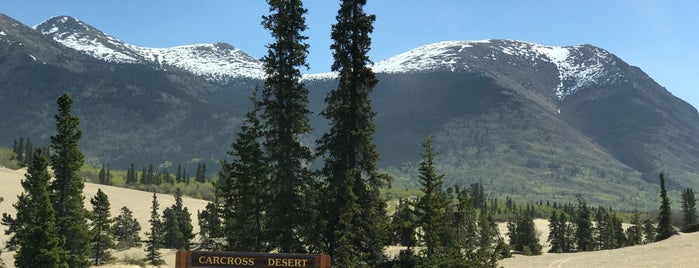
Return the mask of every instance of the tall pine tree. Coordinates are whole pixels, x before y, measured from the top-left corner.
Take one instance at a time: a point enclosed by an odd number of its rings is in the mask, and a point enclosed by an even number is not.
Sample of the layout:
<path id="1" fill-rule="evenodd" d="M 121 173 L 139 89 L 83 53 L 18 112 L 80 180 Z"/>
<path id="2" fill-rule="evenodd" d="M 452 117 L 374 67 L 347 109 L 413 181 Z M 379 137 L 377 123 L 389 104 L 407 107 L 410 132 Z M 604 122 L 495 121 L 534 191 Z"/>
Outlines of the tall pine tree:
<path id="1" fill-rule="evenodd" d="M 262 136 L 262 126 L 258 118 L 259 104 L 256 98 L 257 89 L 251 98 L 253 109 L 247 113 L 241 129 L 227 154 L 233 158 L 230 164 L 224 161 L 219 182 L 219 190 L 223 199 L 222 209 L 223 221 L 223 232 L 227 242 L 225 250 L 260 252 L 268 250 L 265 245 L 269 238 L 266 234 L 267 211 L 271 195 L 270 196 L 269 168 L 265 154 L 260 143 Z"/>
<path id="2" fill-rule="evenodd" d="M 446 219 L 447 217 L 445 208 L 448 206 L 449 202 L 448 196 L 443 189 L 443 175 L 436 174 L 434 159 L 436 153 L 434 150 L 431 137 L 427 137 L 423 143 L 425 151 L 423 155 L 423 161 L 419 166 L 419 181 L 423 195 L 418 201 L 416 205 L 417 224 L 422 230 L 421 235 L 425 248 L 424 252 L 428 260 L 438 257 L 438 254 L 444 253 L 444 246 L 443 239 L 450 231 Z"/>
<path id="3" fill-rule="evenodd" d="M 69 253 L 69 267 L 87 267 L 89 263 L 88 258 L 90 254 L 89 242 L 90 238 L 87 222 L 88 211 L 84 207 L 84 198 L 83 193 L 84 183 L 82 178 L 78 175 L 78 171 L 84 162 L 84 156 L 78 147 L 78 143 L 82 136 L 82 132 L 78 128 L 80 119 L 71 112 L 73 101 L 66 93 L 58 98 L 58 113 L 55 117 L 56 121 L 57 134 L 50 137 L 52 153 L 50 160 L 55 176 L 50 188 L 59 232 L 65 239 L 64 247 Z"/>
<path id="4" fill-rule="evenodd" d="M 685 226 L 693 224 L 697 221 L 696 200 L 695 195 L 692 188 L 685 188 L 682 193 L 682 203 L 683 221 Z"/>
<path id="5" fill-rule="evenodd" d="M 59 233 L 56 223 L 55 215 L 48 188 L 51 177 L 48 171 L 47 151 L 43 148 L 38 148 L 35 152 L 33 161 L 29 167 L 22 184 L 24 191 L 18 198 L 18 202 L 13 205 L 17 212 L 14 219 L 4 212 L 2 222 L 9 227 L 6 233 L 13 235 L 8 243 L 8 247 L 16 249 L 15 262 L 15 267 L 68 267 L 68 255 L 64 248 L 64 239 Z"/>
<path id="6" fill-rule="evenodd" d="M 328 221 L 325 232 L 325 239 L 329 244 L 328 253 L 332 255 L 334 264 L 343 267 L 366 264 L 375 267 L 383 258 L 382 250 L 388 234 L 388 219 L 385 209 L 385 201 L 380 198 L 379 190 L 388 185 L 389 177 L 379 172 L 376 166 L 379 155 L 372 140 L 375 130 L 373 120 L 375 113 L 372 108 L 369 96 L 378 81 L 372 70 L 367 66 L 371 64 L 368 54 L 371 44 L 370 34 L 373 30 L 374 15 L 368 15 L 363 11 L 366 0 L 343 0 L 336 16 L 337 23 L 332 26 L 331 36 L 334 42 L 332 46 L 334 61 L 331 70 L 338 73 L 338 87 L 329 93 L 325 101 L 327 105 L 321 114 L 330 121 L 330 130 L 318 140 L 319 153 L 326 156 L 322 173 L 325 179 L 326 195 L 323 199 L 327 199 L 324 218 Z"/>
<path id="7" fill-rule="evenodd" d="M 91 244 L 94 261 L 94 265 L 99 266 L 112 259 L 111 255 L 106 249 L 114 247 L 112 230 L 110 225 L 112 221 L 110 213 L 110 204 L 107 195 L 100 189 L 98 189 L 97 193 L 90 201 L 93 207 L 93 210 L 91 214 L 92 224 L 92 237 Z"/>
<path id="8" fill-rule="evenodd" d="M 300 33 L 307 29 L 304 16 L 307 11 L 300 0 L 268 0 L 270 14 L 263 17 L 262 25 L 271 32 L 274 42 L 268 45 L 268 54 L 263 58 L 265 73 L 266 73 L 261 105 L 263 109 L 262 117 L 265 121 L 265 137 L 264 146 L 268 155 L 271 168 L 272 201 L 268 212 L 270 216 L 269 229 L 272 240 L 270 244 L 282 252 L 306 252 L 306 246 L 302 235 L 313 212 L 305 199 L 310 191 L 311 175 L 307 167 L 313 157 L 311 149 L 300 142 L 302 137 L 310 133 L 311 129 L 308 117 L 308 90 L 302 82 L 299 67 L 307 67 L 306 58 L 309 46 L 303 42 L 308 38 Z"/>
<path id="9" fill-rule="evenodd" d="M 658 217 L 658 223 L 656 241 L 660 241 L 668 238 L 675 233 L 671 225 L 672 215 L 669 198 L 668 198 L 665 186 L 665 181 L 664 174 L 660 173 L 659 177 L 661 192 L 660 191 L 661 202 L 660 211 Z"/>
<path id="10" fill-rule="evenodd" d="M 164 261 L 159 250 L 161 248 L 163 240 L 163 224 L 160 218 L 159 211 L 159 202 L 158 204 L 156 193 L 153 193 L 153 197 L 151 209 L 151 216 L 149 221 L 150 225 L 150 231 L 145 233 L 147 237 L 146 244 L 146 254 L 145 261 L 152 265 L 160 265 L 164 263 Z"/>

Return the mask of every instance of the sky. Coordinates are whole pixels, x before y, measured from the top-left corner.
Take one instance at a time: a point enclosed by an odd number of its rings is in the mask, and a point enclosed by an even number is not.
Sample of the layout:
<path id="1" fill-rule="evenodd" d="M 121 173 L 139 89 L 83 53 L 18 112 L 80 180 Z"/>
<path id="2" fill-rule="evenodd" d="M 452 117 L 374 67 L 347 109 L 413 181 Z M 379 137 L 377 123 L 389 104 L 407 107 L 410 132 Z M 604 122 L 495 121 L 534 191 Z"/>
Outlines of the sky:
<path id="1" fill-rule="evenodd" d="M 459 40 L 512 39 L 552 46 L 567 46 L 589 44 L 606 49 L 631 65 L 638 66 L 673 94 L 699 108 L 699 1 L 691 0 L 439 0 L 368 0 L 366 11 L 377 16 L 370 55 L 371 59 L 376 62 L 420 46 L 440 41 Z M 266 45 L 272 41 L 269 33 L 260 24 L 262 16 L 270 13 L 265 0 L 200 0 L 196 1 L 174 0 L 0 0 L 0 12 L 30 26 L 36 25 L 54 16 L 65 15 L 74 17 L 130 44 L 147 47 L 169 47 L 199 43 L 226 42 L 257 58 L 266 54 Z M 309 49 L 308 61 L 310 68 L 306 73 L 328 72 L 332 62 L 330 28 L 335 21 L 339 1 L 327 0 L 307 0 L 303 2 L 308 11 L 306 18 Z"/>

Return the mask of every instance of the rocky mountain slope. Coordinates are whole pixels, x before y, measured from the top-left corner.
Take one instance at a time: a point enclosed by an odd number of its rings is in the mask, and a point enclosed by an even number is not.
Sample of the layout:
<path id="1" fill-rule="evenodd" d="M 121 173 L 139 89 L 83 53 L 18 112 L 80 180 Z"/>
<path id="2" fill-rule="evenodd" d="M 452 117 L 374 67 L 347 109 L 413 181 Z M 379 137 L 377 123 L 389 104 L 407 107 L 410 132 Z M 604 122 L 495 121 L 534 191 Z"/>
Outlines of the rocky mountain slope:
<path id="1" fill-rule="evenodd" d="M 699 167 L 693 164 L 699 157 L 699 113 L 687 103 L 673 96 L 639 69 L 630 65 L 604 49 L 588 45 L 557 47 L 512 40 L 483 40 L 479 41 L 452 41 L 429 44 L 376 63 L 373 67 L 381 80 L 372 96 L 372 104 L 377 112 L 375 141 L 382 156 L 381 166 L 394 174 L 396 187 L 412 187 L 421 151 L 420 144 L 425 135 L 433 135 L 440 154 L 438 158 L 449 184 L 482 182 L 493 196 L 509 196 L 530 200 L 572 201 L 580 194 L 594 204 L 652 207 L 657 200 L 657 172 L 668 172 L 671 187 L 699 187 Z M 29 136 L 38 143 L 47 141 L 53 130 L 52 116 L 57 96 L 66 91 L 73 95 L 85 135 L 82 145 L 92 163 L 110 162 L 113 166 L 159 164 L 163 167 L 173 164 L 195 165 L 200 160 L 214 164 L 223 157 L 237 129 L 240 118 L 249 108 L 248 97 L 256 84 L 260 85 L 263 72 L 259 61 L 227 44 L 209 44 L 160 49 L 134 47 L 71 17 L 54 17 L 32 29 L 0 14 L 0 112 L 5 116 L 0 122 L 0 143 L 9 145 L 18 136 Z M 312 74 L 305 77 L 311 92 L 309 101 L 314 132 L 306 141 L 309 145 L 327 129 L 327 123 L 318 114 L 324 106 L 324 96 L 336 85 L 332 74 Z"/>

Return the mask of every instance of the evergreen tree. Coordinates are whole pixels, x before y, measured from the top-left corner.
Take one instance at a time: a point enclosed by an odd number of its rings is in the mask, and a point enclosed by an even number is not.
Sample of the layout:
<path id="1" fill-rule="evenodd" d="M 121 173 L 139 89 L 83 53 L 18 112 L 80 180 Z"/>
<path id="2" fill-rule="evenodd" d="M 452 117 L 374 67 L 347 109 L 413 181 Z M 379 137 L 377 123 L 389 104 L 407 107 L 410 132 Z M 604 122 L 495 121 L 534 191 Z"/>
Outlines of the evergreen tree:
<path id="1" fill-rule="evenodd" d="M 17 161 L 20 167 L 23 167 L 25 162 L 24 159 L 24 152 L 26 151 L 24 147 L 24 137 L 20 137 L 19 142 L 18 141 L 15 151 L 15 158 Z"/>
<path id="2" fill-rule="evenodd" d="M 235 141 L 231 144 L 231 149 L 227 154 L 233 158 L 231 163 L 223 162 L 222 170 L 219 175 L 219 190 L 223 198 L 223 233 L 226 240 L 225 250 L 244 251 L 267 251 L 266 243 L 269 239 L 266 234 L 267 211 L 271 197 L 270 193 L 271 185 L 269 179 L 269 167 L 260 140 L 262 136 L 262 126 L 257 115 L 259 108 L 256 97 L 257 89 L 251 97 L 253 109 L 247 114 Z"/>
<path id="3" fill-rule="evenodd" d="M 52 153 L 50 160 L 55 176 L 50 188 L 59 232 L 64 238 L 65 243 L 64 247 L 69 253 L 68 263 L 70 267 L 87 267 L 89 263 L 90 248 L 89 244 L 90 238 L 87 222 L 88 211 L 84 207 L 84 198 L 83 193 L 84 183 L 82 178 L 78 176 L 78 170 L 83 165 L 84 157 L 78 147 L 78 143 L 82 136 L 82 132 L 78 129 L 79 123 L 79 118 L 71 113 L 73 101 L 66 93 L 58 98 L 58 113 L 55 117 L 57 134 L 50 137 Z"/>
<path id="4" fill-rule="evenodd" d="M 591 219 L 590 211 L 585 202 L 582 198 L 578 198 L 578 208 L 576 212 L 575 225 L 575 239 L 577 243 L 576 245 L 578 251 L 590 251 L 594 249 L 593 231 L 593 227 Z"/>
<path id="5" fill-rule="evenodd" d="M 656 241 L 657 233 L 656 228 L 651 221 L 647 221 L 644 225 L 644 235 L 645 243 L 651 243 Z"/>
<path id="6" fill-rule="evenodd" d="M 632 226 L 628 227 L 626 231 L 627 241 L 627 245 L 631 246 L 635 245 L 639 245 L 643 244 L 643 225 L 641 220 L 640 215 L 635 209 L 632 215 L 631 222 Z"/>
<path id="7" fill-rule="evenodd" d="M 682 193 L 682 202 L 683 222 L 685 226 L 687 226 L 695 223 L 697 219 L 696 204 L 696 199 L 692 188 L 685 188 Z"/>
<path id="8" fill-rule="evenodd" d="M 180 229 L 180 225 L 178 217 L 176 212 L 171 206 L 163 211 L 163 228 L 164 233 L 163 240 L 163 247 L 167 248 L 180 249 L 184 249 L 183 245 L 184 235 Z"/>
<path id="9" fill-rule="evenodd" d="M 32 164 L 33 158 L 34 149 L 30 139 L 31 138 L 27 137 L 26 140 L 24 147 L 24 157 L 23 162 L 21 166 L 27 167 L 28 166 Z"/>
<path id="10" fill-rule="evenodd" d="M 100 189 L 98 189 L 97 193 L 90 201 L 93 207 L 93 210 L 91 215 L 92 223 L 92 233 L 93 237 L 91 242 L 94 261 L 94 265 L 98 266 L 103 264 L 108 261 L 112 260 L 113 258 L 107 251 L 108 248 L 114 247 L 112 230 L 110 227 L 112 221 L 110 213 L 110 204 L 107 195 Z"/>
<path id="11" fill-rule="evenodd" d="M 103 164 L 98 174 L 98 182 L 101 184 L 107 184 L 106 174 L 106 170 L 104 165 Z"/>
<path id="12" fill-rule="evenodd" d="M 55 214 L 48 189 L 51 178 L 48 169 L 47 151 L 43 148 L 38 148 L 35 152 L 33 161 L 29 167 L 24 179 L 21 183 L 24 191 L 13 206 L 16 210 L 15 218 L 6 213 L 2 214 L 2 224 L 8 226 L 7 234 L 12 234 L 7 246 L 16 250 L 14 263 L 16 267 L 68 267 L 68 255 L 64 248 L 64 238 L 59 233 L 56 223 Z"/>
<path id="13" fill-rule="evenodd" d="M 447 194 L 443 191 L 443 179 L 444 175 L 436 175 L 434 159 L 436 153 L 434 150 L 431 137 L 427 137 L 423 143 L 424 150 L 423 159 L 419 166 L 419 181 L 423 195 L 418 199 L 415 210 L 417 217 L 417 222 L 422 231 L 421 235 L 425 248 L 424 252 L 428 259 L 436 258 L 438 253 L 444 252 L 444 245 L 443 237 L 450 231 L 447 224 L 446 217 L 447 217 L 445 208 L 447 207 L 449 202 Z"/>
<path id="14" fill-rule="evenodd" d="M 301 66 L 307 67 L 306 60 L 308 45 L 302 42 L 308 38 L 300 33 L 306 29 L 304 15 L 307 11 L 300 0 L 268 0 L 270 14 L 263 17 L 262 25 L 271 32 L 274 42 L 268 45 L 268 54 L 262 59 L 266 73 L 261 105 L 263 109 L 262 117 L 265 121 L 265 137 L 264 146 L 269 158 L 271 168 L 272 202 L 267 215 L 275 215 L 270 218 L 269 227 L 271 245 L 283 253 L 290 252 L 306 252 L 303 229 L 309 225 L 305 222 L 313 216 L 311 207 L 306 207 L 308 203 L 305 199 L 311 191 L 311 174 L 307 168 L 313 157 L 311 148 L 301 143 L 302 136 L 311 133 L 311 127 L 307 116 L 310 112 L 307 107 L 308 101 L 308 90 L 301 81 L 301 73 L 297 68 Z"/>
<path id="15" fill-rule="evenodd" d="M 415 232 L 417 221 L 412 206 L 414 205 L 407 199 L 399 199 L 397 208 L 392 217 L 391 225 L 393 232 L 393 243 L 406 247 L 410 249 L 416 245 Z"/>
<path id="16" fill-rule="evenodd" d="M 197 168 L 195 179 L 198 182 L 202 183 L 206 182 L 206 163 L 198 163 Z"/>
<path id="17" fill-rule="evenodd" d="M 159 251 L 161 247 L 163 240 L 163 224 L 160 218 L 159 211 L 159 205 L 156 194 L 153 192 L 153 198 L 151 210 L 151 217 L 149 221 L 150 225 L 150 232 L 146 232 L 146 235 L 148 238 L 146 242 L 146 248 L 145 250 L 147 254 L 145 259 L 149 264 L 154 265 L 160 265 L 164 263 L 164 262 Z"/>
<path id="18" fill-rule="evenodd" d="M 665 186 L 664 174 L 660 173 L 659 177 L 661 190 L 660 194 L 661 198 L 661 203 L 660 210 L 658 218 L 658 223 L 656 241 L 660 241 L 668 238 L 675 233 L 671 225 L 671 220 L 672 215 L 669 198 L 668 198 Z"/>
<path id="19" fill-rule="evenodd" d="M 375 266 L 383 259 L 383 249 L 388 233 L 388 217 L 385 210 L 385 201 L 380 198 L 379 190 L 388 185 L 390 177 L 379 172 L 376 166 L 379 155 L 372 140 L 375 130 L 373 120 L 375 113 L 372 108 L 369 96 L 378 81 L 374 73 L 369 66 L 371 62 L 368 56 L 371 44 L 370 34 L 373 30 L 374 15 L 368 15 L 363 10 L 366 0 L 343 0 L 336 16 L 337 23 L 332 26 L 331 36 L 334 42 L 331 46 L 334 60 L 331 70 L 338 73 L 338 87 L 329 93 L 325 101 L 327 105 L 321 114 L 330 121 L 330 130 L 318 140 L 319 153 L 326 155 L 322 173 L 325 178 L 326 206 L 324 218 L 328 219 L 325 235 L 329 245 L 328 251 L 333 257 L 334 264 L 340 267 L 368 265 Z"/>
<path id="20" fill-rule="evenodd" d="M 565 223 L 562 224 L 556 211 L 554 210 L 551 214 L 549 221 L 549 228 L 550 232 L 548 237 L 547 242 L 549 242 L 551 246 L 549 252 L 554 253 L 560 253 L 564 252 L 563 247 L 565 236 Z"/>
<path id="21" fill-rule="evenodd" d="M 133 163 L 131 163 L 131 164 L 128 170 L 127 169 L 127 174 L 125 182 L 127 184 L 134 184 L 138 181 L 137 179 L 137 175 Z"/>
<path id="22" fill-rule="evenodd" d="M 198 221 L 200 228 L 199 234 L 201 239 L 201 248 L 208 250 L 219 250 L 223 249 L 220 241 L 224 236 L 221 219 L 219 216 L 220 214 L 219 204 L 209 202 L 204 210 L 198 213 Z"/>
<path id="23" fill-rule="evenodd" d="M 533 210 L 529 209 L 516 213 L 513 219 L 508 222 L 508 229 L 510 240 L 510 245 L 512 249 L 520 251 L 527 255 L 540 255 L 542 247 L 539 243 L 535 226 L 533 220 Z"/>
<path id="24" fill-rule="evenodd" d="M 127 249 L 133 247 L 139 246 L 140 242 L 139 234 L 141 227 L 138 221 L 133 216 L 133 212 L 125 206 L 121 208 L 121 212 L 113 221 L 112 231 L 117 242 L 116 248 L 121 249 Z"/>
<path id="25" fill-rule="evenodd" d="M 191 241 L 195 236 L 193 232 L 193 227 L 191 217 L 191 213 L 189 212 L 187 207 L 184 207 L 182 199 L 182 193 L 179 187 L 175 192 L 175 203 L 172 208 L 175 212 L 177 217 L 178 223 L 178 227 L 182 235 L 182 239 L 180 243 L 180 248 L 188 250 L 191 248 Z"/>
<path id="26" fill-rule="evenodd" d="M 178 164 L 176 178 L 175 176 L 175 180 L 178 184 L 179 183 L 183 182 L 183 177 L 182 168 L 181 164 Z"/>

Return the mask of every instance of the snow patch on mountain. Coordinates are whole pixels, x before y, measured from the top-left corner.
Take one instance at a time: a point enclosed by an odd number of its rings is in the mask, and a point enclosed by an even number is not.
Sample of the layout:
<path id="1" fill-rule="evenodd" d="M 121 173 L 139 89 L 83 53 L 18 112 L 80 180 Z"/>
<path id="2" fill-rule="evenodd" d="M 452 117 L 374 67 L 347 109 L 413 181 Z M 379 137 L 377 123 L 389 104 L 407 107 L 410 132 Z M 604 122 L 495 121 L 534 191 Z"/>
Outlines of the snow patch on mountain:
<path id="1" fill-rule="evenodd" d="M 34 27 L 43 34 L 68 47 L 86 54 L 103 61 L 126 64 L 154 64 L 163 68 L 174 67 L 180 68 L 214 81 L 224 82 L 236 78 L 246 78 L 261 79 L 264 75 L 263 66 L 261 62 L 238 49 L 225 43 L 188 45 L 169 48 L 148 48 L 131 45 L 104 33 L 72 17 L 62 16 L 52 18 Z"/>
<path id="2" fill-rule="evenodd" d="M 610 53 L 602 49 L 589 46 L 550 46 L 513 40 L 482 40 L 480 41 L 446 41 L 425 45 L 379 62 L 373 66 L 374 71 L 381 73 L 403 73 L 441 71 L 463 72 L 474 71 L 471 67 L 479 65 L 478 61 L 484 60 L 493 61 L 505 61 L 510 64 L 515 65 L 510 57 L 517 57 L 525 60 L 534 65 L 543 62 L 554 64 L 558 71 L 559 84 L 555 90 L 557 98 L 562 99 L 584 87 L 600 83 L 601 80 L 612 78 L 605 67 L 606 64 L 615 65 L 614 60 Z M 594 55 L 586 55 L 590 49 L 592 49 Z"/>
<path id="3" fill-rule="evenodd" d="M 376 63 L 372 68 L 376 73 L 395 73 L 418 72 L 422 72 L 440 70 L 448 70 L 452 71 L 463 70 L 469 70 L 467 65 L 458 66 L 458 63 L 462 57 L 462 52 L 466 49 L 471 47 L 475 44 L 486 44 L 490 42 L 489 40 L 483 40 L 481 41 L 447 41 L 425 45 L 390 58 Z"/>

